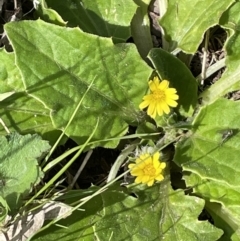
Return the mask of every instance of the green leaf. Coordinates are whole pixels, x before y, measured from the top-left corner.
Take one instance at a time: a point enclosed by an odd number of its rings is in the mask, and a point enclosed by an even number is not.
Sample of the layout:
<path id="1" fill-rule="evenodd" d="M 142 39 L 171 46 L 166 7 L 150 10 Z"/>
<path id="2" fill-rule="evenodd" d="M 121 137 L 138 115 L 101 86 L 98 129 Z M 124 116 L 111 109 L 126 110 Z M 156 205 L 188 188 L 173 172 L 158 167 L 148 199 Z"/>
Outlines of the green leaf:
<path id="1" fill-rule="evenodd" d="M 101 241 L 109 240 L 120 241 L 124 240 L 128 241 L 133 240 L 137 241 L 150 240 L 175 240 L 179 239 L 188 241 L 201 240 L 216 240 L 221 236 L 222 232 L 207 222 L 199 222 L 198 217 L 204 205 L 204 201 L 195 197 L 185 196 L 183 192 L 179 191 L 172 191 L 168 180 L 149 188 L 140 185 L 129 187 L 128 193 L 117 183 L 104 192 L 92 199 L 84 205 L 84 211 L 74 212 L 74 214 L 58 223 L 69 228 L 63 229 L 53 226 L 37 235 L 37 236 L 31 240 L 35 241 L 48 240 L 59 240 L 63 241 L 70 240 L 93 240 L 96 238 Z M 80 200 L 79 196 L 74 200 Z M 68 200 L 73 203 L 74 199 Z"/>
<path id="2" fill-rule="evenodd" d="M 60 134 L 58 130 L 54 130 L 50 116 L 50 112 L 45 108 L 43 104 L 38 101 L 30 96 L 25 90 L 20 72 L 15 63 L 15 55 L 12 53 L 7 53 L 4 49 L 0 49 L 0 92 L 0 96 L 6 96 L 6 92 L 9 94 L 8 97 L 1 101 L 0 106 L 0 115 L 3 121 L 7 127 L 10 131 L 17 131 L 21 133 L 37 133 L 42 135 L 44 139 L 48 139 L 52 145 L 54 143 Z M 6 133 L 5 129 L 0 124 L 0 134 L 5 135 Z"/>
<path id="3" fill-rule="evenodd" d="M 9 207 L 5 199 L 0 196 L 0 225 L 6 218 L 8 213 Z"/>
<path id="4" fill-rule="evenodd" d="M 130 23 L 133 16 L 136 11 L 137 6 L 134 3 L 134 1 L 128 1 L 127 3 L 123 0 L 97 0 L 93 1 L 85 0 L 69 0 L 61 1 L 51 0 L 47 0 L 47 5 L 51 8 L 56 10 L 68 24 L 69 27 L 79 27 L 85 32 L 105 37 L 109 37 L 113 38 L 113 43 L 125 42 L 130 36 Z"/>
<path id="5" fill-rule="evenodd" d="M 15 93 L 14 91 L 9 91 L 11 92 L 7 92 L 0 94 L 0 101 L 4 101 L 2 100 L 6 99 Z"/>
<path id="6" fill-rule="evenodd" d="M 225 12 L 220 20 L 221 26 L 229 30 L 228 33 L 228 38 L 225 47 L 227 55 L 226 56 L 226 68 L 225 72 L 219 80 L 213 85 L 208 89 L 201 94 L 203 104 L 208 104 L 213 102 L 220 97 L 223 96 L 229 92 L 234 91 L 240 89 L 240 71 L 239 67 L 240 63 L 239 57 L 240 51 L 239 52 L 240 46 L 240 35 L 239 37 L 240 29 L 240 18 L 239 14 L 240 8 L 240 2 L 236 2 L 229 10 Z"/>
<path id="7" fill-rule="evenodd" d="M 134 42 L 135 43 L 142 58 L 146 60 L 146 58 L 149 52 L 153 47 L 151 32 L 150 27 L 150 22 L 148 12 L 149 5 L 151 1 L 149 0 L 141 1 L 143 0 L 136 0 L 138 1 L 134 1 L 138 4 L 139 7 L 138 7 L 134 16 L 131 23 L 131 31 Z"/>
<path id="8" fill-rule="evenodd" d="M 240 230 L 239 223 L 236 223 L 236 219 L 235 221 L 232 216 L 228 214 L 223 206 L 217 203 L 209 202 L 207 202 L 205 207 L 206 209 L 210 214 L 213 220 L 214 220 L 214 224 L 215 226 L 224 230 L 224 234 L 222 236 L 218 241 L 223 241 L 227 240 L 238 241 L 239 239 L 239 234 Z"/>
<path id="9" fill-rule="evenodd" d="M 165 37 L 169 44 L 169 51 L 172 51 L 179 47 L 182 50 L 187 53 L 195 53 L 199 45 L 202 41 L 205 31 L 211 27 L 218 24 L 220 18 L 223 12 L 227 10 L 230 5 L 235 1 L 233 0 L 227 0 L 223 1 L 213 0 L 195 0 L 194 3 L 190 0 L 169 0 L 168 3 L 167 11 L 160 21 L 160 24 L 163 28 L 165 33 Z"/>
<path id="10" fill-rule="evenodd" d="M 179 97 L 178 104 L 177 108 L 182 116 L 191 116 L 197 103 L 197 83 L 195 79 L 192 75 L 189 69 L 179 60 L 176 57 L 161 49 L 152 49 L 149 54 L 149 57 L 160 76 L 162 80 L 166 79 L 170 82 L 171 86 L 175 88 Z"/>
<path id="11" fill-rule="evenodd" d="M 156 125 L 149 122 L 144 122 L 140 124 L 139 124 L 136 130 L 136 134 L 144 134 L 148 133 L 149 134 L 154 133 L 158 133 L 158 131 L 160 135 L 160 131 L 157 129 Z M 150 136 L 141 137 L 142 140 L 149 140 L 156 141 L 156 143 L 159 139 L 159 135 L 154 136 L 148 135 Z"/>
<path id="12" fill-rule="evenodd" d="M 128 127 L 128 123 L 134 124 L 141 120 L 142 116 L 138 106 L 147 89 L 147 82 L 152 70 L 141 58 L 133 44 L 121 44 L 113 45 L 111 39 L 103 38 L 85 33 L 77 29 L 64 28 L 46 23 L 40 20 L 36 21 L 24 21 L 5 24 L 6 31 L 15 51 L 16 57 L 16 63 L 22 74 L 27 91 L 29 95 L 42 103 L 50 111 L 53 124 L 57 129 L 61 129 L 65 127 L 76 107 L 91 84 L 92 86 L 85 97 L 81 106 L 72 123 L 66 131 L 66 134 L 80 144 L 84 143 L 94 128 L 99 117 L 99 126 L 95 133 L 92 141 L 121 136 L 125 134 Z M 119 140 L 111 143 L 101 142 L 99 145 L 115 147 Z M 39 61 L 34 61 L 26 62 L 26 56 L 30 56 Z"/>
<path id="13" fill-rule="evenodd" d="M 55 24 L 61 26 L 66 26 L 67 22 L 64 22 L 64 21 L 60 15 L 55 11 L 52 9 L 48 8 L 45 0 L 38 0 L 39 2 L 39 4 L 37 4 L 37 7 L 34 13 L 36 15 L 42 19 L 43 20 L 47 22 Z"/>
<path id="14" fill-rule="evenodd" d="M 38 160 L 45 153 L 50 149 L 48 142 L 41 140 L 40 136 L 27 134 L 29 135 L 22 136 L 16 133 L 13 133 L 6 137 L 0 135 L 0 161 L 1 159 L 0 168 L 0 178 L 1 182 L 0 189 L 0 194 L 7 202 L 9 206 L 11 211 L 13 211 L 18 208 L 22 201 L 22 198 L 28 194 L 32 187 L 34 185 L 38 183 L 43 175 L 38 164 Z"/>
<path id="15" fill-rule="evenodd" d="M 24 91 L 24 86 L 22 82 L 22 78 L 19 70 L 16 66 L 15 61 L 15 56 L 13 53 L 9 53 L 4 49 L 0 49 L 0 93 L 3 94 L 6 92 Z"/>
<path id="16" fill-rule="evenodd" d="M 225 215 L 225 220 L 231 220 L 232 223 L 227 224 L 231 227 L 231 233 L 235 232 L 236 228 L 239 229 L 240 217 L 240 208 L 239 203 L 240 195 L 239 188 L 240 178 L 239 174 L 240 170 L 240 164 L 239 159 L 240 151 L 239 147 L 240 139 L 239 118 L 240 108 L 239 103 L 225 99 L 220 99 L 208 106 L 202 107 L 195 119 L 193 123 L 193 132 L 187 135 L 187 138 L 178 144 L 176 150 L 174 160 L 178 165 L 182 167 L 185 174 L 184 177 L 188 186 L 194 187 L 194 191 L 199 196 L 207 200 L 221 204 L 222 211 Z M 239 232 L 235 234 L 240 238 Z M 231 134 L 228 136 L 225 135 L 230 132 Z"/>

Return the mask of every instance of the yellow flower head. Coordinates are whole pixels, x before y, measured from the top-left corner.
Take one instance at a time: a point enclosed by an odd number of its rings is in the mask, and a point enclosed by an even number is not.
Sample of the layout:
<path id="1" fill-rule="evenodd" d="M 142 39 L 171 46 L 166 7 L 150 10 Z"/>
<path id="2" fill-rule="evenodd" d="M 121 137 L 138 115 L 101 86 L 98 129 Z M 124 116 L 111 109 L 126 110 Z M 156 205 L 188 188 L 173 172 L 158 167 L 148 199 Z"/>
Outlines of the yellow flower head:
<path id="1" fill-rule="evenodd" d="M 162 174 L 163 169 L 166 167 L 166 163 L 164 162 L 161 163 L 159 159 L 161 153 L 157 152 L 153 154 L 147 152 L 143 152 L 135 161 L 135 163 L 129 164 L 128 167 L 132 176 L 136 176 L 135 183 L 141 183 L 149 185 L 147 186 L 152 186 L 155 180 L 156 181 L 160 181 L 164 179 L 163 175 Z"/>
<path id="2" fill-rule="evenodd" d="M 140 109 L 144 109 L 144 108 L 148 107 L 147 114 L 153 118 L 155 118 L 157 113 L 160 117 L 161 115 L 162 117 L 163 113 L 169 114 L 170 110 L 169 106 L 172 107 L 176 107 L 178 103 L 174 100 L 178 100 L 179 96 L 176 94 L 177 92 L 175 88 L 169 88 L 169 81 L 165 80 L 164 79 L 161 83 L 158 77 L 154 77 L 154 79 L 149 81 L 149 86 L 151 93 L 143 97 L 143 101 L 142 102 L 139 106 Z"/>

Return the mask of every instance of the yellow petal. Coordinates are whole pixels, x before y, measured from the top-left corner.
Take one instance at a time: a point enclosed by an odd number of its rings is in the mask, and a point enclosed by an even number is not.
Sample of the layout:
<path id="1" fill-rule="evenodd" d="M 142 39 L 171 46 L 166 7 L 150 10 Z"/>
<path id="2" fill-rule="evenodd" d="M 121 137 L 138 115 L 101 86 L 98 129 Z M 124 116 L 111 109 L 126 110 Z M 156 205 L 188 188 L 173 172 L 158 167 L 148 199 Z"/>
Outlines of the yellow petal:
<path id="1" fill-rule="evenodd" d="M 138 163 L 143 162 L 147 157 L 148 159 L 148 154 L 141 154 L 137 159 L 136 163 L 137 162 Z"/>
<path id="2" fill-rule="evenodd" d="M 153 82 L 155 85 L 157 89 L 160 83 L 160 81 L 158 77 L 156 75 L 153 79 Z"/>
<path id="3" fill-rule="evenodd" d="M 155 111 L 152 115 L 148 115 L 153 119 L 157 118 L 156 117 L 157 112 Z"/>
<path id="4" fill-rule="evenodd" d="M 153 165 L 155 169 L 159 169 L 160 165 L 160 161 L 159 163 L 158 159 L 153 159 Z"/>
<path id="5" fill-rule="evenodd" d="M 150 102 L 151 102 L 153 97 L 152 98 L 152 94 L 147 94 L 149 95 L 145 95 L 143 98 L 143 100 L 147 100 L 146 101 L 148 100 Z"/>
<path id="6" fill-rule="evenodd" d="M 150 177 L 146 175 L 142 177 L 142 183 L 147 183 L 149 181 Z"/>
<path id="7" fill-rule="evenodd" d="M 155 174 L 155 176 L 157 176 L 162 173 L 162 169 L 161 168 L 157 168 L 159 169 L 156 169 Z"/>
<path id="8" fill-rule="evenodd" d="M 158 104 L 157 107 L 157 114 L 160 116 L 164 115 L 163 114 L 163 110 L 160 104 Z"/>
<path id="9" fill-rule="evenodd" d="M 139 176 L 144 175 L 144 174 L 143 170 L 139 169 L 135 170 L 135 169 L 131 171 L 131 175 L 134 176 Z"/>
<path id="10" fill-rule="evenodd" d="M 150 155 L 147 159 L 145 159 L 144 163 L 146 164 L 144 165 L 151 164 L 152 164 L 152 157 Z"/>
<path id="11" fill-rule="evenodd" d="M 151 180 L 147 182 L 147 186 L 149 186 L 149 187 L 153 185 L 154 181 L 154 179 Z"/>
<path id="12" fill-rule="evenodd" d="M 141 160 L 143 160 L 147 158 L 148 156 L 149 158 L 149 153 L 142 153 L 140 156 Z"/>
<path id="13" fill-rule="evenodd" d="M 176 94 L 172 95 L 171 95 L 170 99 L 174 100 L 178 100 L 179 98 L 180 97 Z"/>
<path id="14" fill-rule="evenodd" d="M 134 182 L 137 183 L 137 184 L 142 182 L 142 176 L 138 176 L 135 180 Z"/>
<path id="15" fill-rule="evenodd" d="M 137 167 L 140 169 L 143 169 L 144 168 L 146 164 L 145 165 L 145 160 L 141 158 L 142 159 L 138 159 L 141 161 L 137 163 Z"/>
<path id="16" fill-rule="evenodd" d="M 139 169 L 143 169 L 142 170 L 144 169 L 146 165 L 144 161 L 141 162 L 143 163 L 138 164 Z"/>
<path id="17" fill-rule="evenodd" d="M 157 90 L 158 86 L 158 84 L 157 83 L 153 81 L 149 81 L 149 88 L 151 92 L 153 92 Z"/>
<path id="18" fill-rule="evenodd" d="M 163 169 L 166 167 L 166 163 L 164 162 L 163 161 L 160 165 L 160 168 Z"/>
<path id="19" fill-rule="evenodd" d="M 164 112 L 164 113 L 169 114 L 170 110 L 169 105 L 168 107 L 167 103 L 163 102 L 163 104 L 162 102 L 160 106 L 161 108 Z"/>
<path id="20" fill-rule="evenodd" d="M 150 104 L 148 108 L 148 112 L 150 116 L 151 113 L 152 115 L 155 109 L 155 104 L 151 103 Z"/>
<path id="21" fill-rule="evenodd" d="M 155 152 L 153 155 L 153 159 L 158 161 L 160 157 L 160 152 Z"/>
<path id="22" fill-rule="evenodd" d="M 156 105 L 150 104 L 148 110 L 147 109 L 147 114 L 153 118 L 155 118 L 157 113 L 155 106 Z"/>
<path id="23" fill-rule="evenodd" d="M 132 168 L 137 164 L 132 164 L 134 163 L 128 165 L 129 170 L 130 169 Z"/>
<path id="24" fill-rule="evenodd" d="M 179 96 L 175 94 L 171 95 L 169 95 L 165 98 L 167 99 L 178 100 L 179 98 Z"/>
<path id="25" fill-rule="evenodd" d="M 178 91 L 174 88 L 169 88 L 165 90 L 166 94 L 169 95 L 176 94 L 177 92 Z"/>
<path id="26" fill-rule="evenodd" d="M 164 179 L 164 178 L 162 174 L 160 174 L 154 178 L 156 179 L 154 180 L 161 181 Z"/>
<path id="27" fill-rule="evenodd" d="M 166 101 L 168 105 L 172 107 L 176 107 L 178 104 L 176 101 L 169 99 Z"/>
<path id="28" fill-rule="evenodd" d="M 168 89 L 169 83 L 169 81 L 165 80 L 163 80 L 158 87 L 158 89 L 164 90 Z"/>
<path id="29" fill-rule="evenodd" d="M 150 102 L 149 104 L 149 101 L 144 101 L 140 103 L 139 108 L 142 110 L 148 106 L 149 106 Z"/>
<path id="30" fill-rule="evenodd" d="M 153 79 L 153 82 L 157 85 L 159 85 L 160 81 L 158 77 L 159 76 L 155 76 Z"/>

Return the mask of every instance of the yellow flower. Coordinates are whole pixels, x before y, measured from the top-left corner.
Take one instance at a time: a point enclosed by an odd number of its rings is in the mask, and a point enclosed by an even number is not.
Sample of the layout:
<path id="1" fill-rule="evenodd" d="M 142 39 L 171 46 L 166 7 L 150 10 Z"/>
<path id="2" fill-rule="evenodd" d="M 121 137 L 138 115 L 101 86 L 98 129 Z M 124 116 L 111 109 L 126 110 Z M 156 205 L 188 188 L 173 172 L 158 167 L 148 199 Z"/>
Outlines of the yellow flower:
<path id="1" fill-rule="evenodd" d="M 163 169 L 166 167 L 166 163 L 164 162 L 161 163 L 159 160 L 160 154 L 159 152 L 155 152 L 154 154 L 147 153 L 143 153 L 136 159 L 135 163 L 129 164 L 128 167 L 132 176 L 136 176 L 135 183 L 141 183 L 149 185 L 147 186 L 152 186 L 155 180 L 156 181 L 160 181 L 164 179 L 163 175 L 162 174 Z"/>
<path id="2" fill-rule="evenodd" d="M 170 110 L 169 106 L 172 107 L 176 107 L 178 103 L 174 100 L 178 100 L 179 96 L 176 94 L 177 92 L 175 88 L 169 88 L 169 81 L 165 80 L 164 79 L 161 83 L 158 77 L 154 77 L 154 79 L 149 81 L 149 86 L 151 93 L 147 95 L 144 96 L 142 102 L 139 106 L 140 109 L 144 109 L 144 108 L 148 107 L 147 114 L 153 118 L 155 118 L 157 113 L 159 116 L 163 116 L 163 112 L 167 114 L 169 114 Z"/>

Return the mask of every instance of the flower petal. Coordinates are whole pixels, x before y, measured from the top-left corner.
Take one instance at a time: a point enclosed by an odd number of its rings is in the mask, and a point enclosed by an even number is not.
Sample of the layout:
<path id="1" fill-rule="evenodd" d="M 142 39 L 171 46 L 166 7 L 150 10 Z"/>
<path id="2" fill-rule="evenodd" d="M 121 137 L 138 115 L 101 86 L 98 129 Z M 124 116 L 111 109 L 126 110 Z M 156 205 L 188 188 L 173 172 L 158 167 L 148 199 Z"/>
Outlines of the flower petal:
<path id="1" fill-rule="evenodd" d="M 154 178 L 156 179 L 154 180 L 161 181 L 164 179 L 164 178 L 162 174 L 160 174 Z"/>
<path id="2" fill-rule="evenodd" d="M 147 175 L 143 176 L 142 177 L 142 183 L 147 183 L 149 181 L 150 177 Z"/>
<path id="3" fill-rule="evenodd" d="M 166 104 L 168 103 L 162 102 L 159 108 L 161 108 L 164 113 L 169 114 L 170 110 L 169 106 Z"/>
<path id="4" fill-rule="evenodd" d="M 148 110 L 147 109 L 147 114 L 153 118 L 155 118 L 157 113 L 157 111 L 154 104 L 150 104 Z"/>
<path id="5" fill-rule="evenodd" d="M 158 82 L 154 80 L 153 81 L 149 81 L 149 88 L 151 92 L 153 92 L 157 90 L 159 85 L 159 82 Z"/>
<path id="6" fill-rule="evenodd" d="M 155 177 L 162 173 L 162 169 L 161 168 L 157 168 L 159 169 L 156 169 L 155 173 Z"/>
<path id="7" fill-rule="evenodd" d="M 149 186 L 149 187 L 153 185 L 154 181 L 154 179 L 151 180 L 147 182 L 147 186 Z"/>
<path id="8" fill-rule="evenodd" d="M 158 151 L 159 152 L 155 152 L 152 157 L 154 162 L 156 160 L 159 161 L 160 156 L 160 152 Z"/>
<path id="9" fill-rule="evenodd" d="M 150 156 L 146 159 L 145 159 L 144 163 L 146 164 L 144 165 L 152 164 L 152 157 Z"/>
<path id="10" fill-rule="evenodd" d="M 165 90 L 166 94 L 169 95 L 176 94 L 177 92 L 178 91 L 174 88 L 169 88 Z"/>
<path id="11" fill-rule="evenodd" d="M 169 83 L 169 81 L 165 80 L 164 80 L 159 84 L 158 89 L 164 90 L 168 89 Z"/>
<path id="12" fill-rule="evenodd" d="M 157 107 L 157 114 L 160 116 L 164 115 L 163 114 L 163 110 L 160 104 L 158 104 Z"/>
<path id="13" fill-rule="evenodd" d="M 150 102 L 149 104 L 149 101 L 144 100 L 146 101 L 141 102 L 139 106 L 140 109 L 142 110 L 148 106 L 149 106 Z"/>
<path id="14" fill-rule="evenodd" d="M 153 78 L 153 82 L 157 85 L 161 84 L 160 83 L 160 78 L 159 80 L 158 76 L 156 76 Z"/>
<path id="15" fill-rule="evenodd" d="M 179 98 L 179 96 L 175 94 L 170 95 L 166 96 L 166 100 L 170 99 L 173 100 L 178 100 Z M 150 102 L 151 102 L 151 101 L 150 100 Z"/>
<path id="16" fill-rule="evenodd" d="M 167 102 L 168 105 L 172 107 L 176 107 L 178 104 L 176 101 L 168 99 Z"/>
<path id="17" fill-rule="evenodd" d="M 130 172 L 132 176 L 139 176 L 144 175 L 144 173 L 142 169 L 136 169 L 138 170 L 134 170 Z"/>
<path id="18" fill-rule="evenodd" d="M 130 169 L 134 168 L 135 165 L 137 165 L 132 163 L 128 165 L 129 170 Z"/>
<path id="19" fill-rule="evenodd" d="M 175 94 L 167 96 L 166 100 L 167 99 L 178 100 L 179 98 L 179 96 Z"/>
<path id="20" fill-rule="evenodd" d="M 137 184 L 141 183 L 142 181 L 142 176 L 138 176 L 135 180 L 134 182 Z"/>
<path id="21" fill-rule="evenodd" d="M 160 164 L 159 160 L 155 159 L 153 159 L 153 165 L 155 169 L 159 169 L 160 165 Z"/>
<path id="22" fill-rule="evenodd" d="M 164 162 L 163 161 L 160 165 L 160 168 L 163 169 L 166 167 L 166 163 Z"/>
<path id="23" fill-rule="evenodd" d="M 143 98 L 143 100 L 149 101 L 151 103 L 153 98 L 152 94 L 147 94 L 149 95 L 145 95 Z"/>

